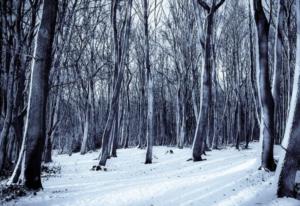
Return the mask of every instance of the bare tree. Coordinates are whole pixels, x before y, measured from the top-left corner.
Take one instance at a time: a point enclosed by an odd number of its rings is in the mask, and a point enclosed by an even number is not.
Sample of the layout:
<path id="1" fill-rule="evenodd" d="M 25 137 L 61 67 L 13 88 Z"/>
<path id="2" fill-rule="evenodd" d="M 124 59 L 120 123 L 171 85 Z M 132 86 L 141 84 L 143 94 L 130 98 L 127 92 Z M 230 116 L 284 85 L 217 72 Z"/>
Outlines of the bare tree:
<path id="1" fill-rule="evenodd" d="M 212 94 L 212 64 L 212 41 L 213 29 L 214 15 L 221 6 L 226 0 L 222 0 L 217 3 L 213 0 L 211 7 L 203 0 L 197 0 L 200 5 L 206 12 L 208 14 L 206 18 L 206 26 L 205 47 L 204 64 L 202 68 L 201 81 L 201 92 L 200 97 L 201 95 L 200 109 L 198 118 L 197 123 L 193 145 L 193 161 L 201 161 L 202 159 L 203 150 L 204 142 L 206 138 L 208 131 L 208 119 L 209 121 L 208 115 L 211 102 Z"/>
<path id="2" fill-rule="evenodd" d="M 152 73 L 150 65 L 150 55 L 149 34 L 149 11 L 148 4 L 149 4 L 148 0 L 143 0 L 143 5 L 144 17 L 143 21 L 144 25 L 144 29 L 145 53 L 145 65 L 147 81 L 147 100 L 148 104 L 147 117 L 147 132 L 146 136 L 147 142 L 147 148 L 145 164 L 151 164 L 152 162 L 152 150 L 154 138 L 154 112 L 153 108 L 154 104 L 153 87 L 154 87 Z"/>
<path id="3" fill-rule="evenodd" d="M 112 0 L 111 4 L 111 18 L 113 34 L 114 56 L 114 68 L 116 76 L 115 82 L 113 90 L 111 102 L 109 107 L 109 113 L 104 132 L 103 134 L 102 147 L 99 165 L 105 166 L 107 159 L 109 155 L 109 143 L 114 121 L 118 121 L 117 117 L 117 113 L 119 109 L 119 99 L 122 83 L 124 76 L 124 64 L 126 53 L 129 49 L 129 39 L 131 22 L 131 18 L 132 0 L 128 1 L 126 5 L 126 11 L 125 18 L 123 26 L 123 29 L 121 29 L 120 36 L 117 27 L 117 15 L 119 0 Z"/>
<path id="4" fill-rule="evenodd" d="M 258 44 L 257 47 L 257 58 L 258 58 L 257 62 L 258 86 L 260 103 L 261 107 L 260 136 L 260 141 L 262 141 L 262 157 L 261 168 L 272 171 L 276 170 L 276 165 L 274 161 L 273 153 L 274 137 L 274 102 L 273 97 L 271 91 L 271 87 L 270 78 L 268 49 L 269 39 L 269 31 L 270 25 L 265 14 L 263 6 L 261 0 L 253 0 L 255 22 L 256 22 Z"/>

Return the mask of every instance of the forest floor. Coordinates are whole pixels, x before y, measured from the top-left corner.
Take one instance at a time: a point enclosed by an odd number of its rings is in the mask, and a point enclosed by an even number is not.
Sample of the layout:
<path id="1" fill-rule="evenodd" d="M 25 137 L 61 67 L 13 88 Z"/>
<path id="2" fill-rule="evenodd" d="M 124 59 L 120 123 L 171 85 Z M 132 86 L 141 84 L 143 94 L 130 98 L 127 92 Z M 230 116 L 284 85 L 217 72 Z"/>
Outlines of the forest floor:
<path id="1" fill-rule="evenodd" d="M 98 152 L 89 153 L 83 156 L 79 154 L 67 155 L 54 155 L 54 165 L 61 167 L 61 173 L 43 179 L 44 190 L 40 192 L 5 203 L 5 205 L 17 205 L 40 206 L 54 205 L 87 206 L 107 206 L 128 205 L 133 206 L 182 205 L 208 206 L 212 205 L 227 206 L 253 206 L 258 205 L 279 206 L 299 206 L 300 202 L 293 199 L 276 199 L 273 182 L 274 174 L 258 170 L 258 163 L 256 157 L 259 156 L 258 149 L 258 142 L 250 145 L 251 149 L 238 151 L 232 148 L 221 150 L 215 150 L 207 154 L 206 161 L 199 162 L 185 161 L 191 157 L 191 148 L 180 149 L 168 147 L 153 147 L 154 163 L 150 165 L 144 165 L 145 151 L 135 148 L 118 150 L 118 158 L 108 159 L 107 171 L 91 171 L 92 166 L 97 164 Z"/>

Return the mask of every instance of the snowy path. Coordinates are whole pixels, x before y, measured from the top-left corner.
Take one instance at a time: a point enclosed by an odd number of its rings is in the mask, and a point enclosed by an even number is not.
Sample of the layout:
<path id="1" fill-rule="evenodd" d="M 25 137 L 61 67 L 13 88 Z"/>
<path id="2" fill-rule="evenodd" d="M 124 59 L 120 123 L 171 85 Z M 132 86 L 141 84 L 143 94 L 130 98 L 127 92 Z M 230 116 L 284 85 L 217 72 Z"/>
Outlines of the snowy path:
<path id="1" fill-rule="evenodd" d="M 229 206 L 275 205 L 298 206 L 300 202 L 288 199 L 276 200 L 272 188 L 272 184 L 273 174 L 268 174 L 257 170 L 257 144 L 254 144 L 253 149 L 238 151 L 231 149 L 209 152 L 206 161 L 194 163 L 186 160 L 190 158 L 191 152 L 188 148 L 181 150 L 175 148 L 161 147 L 154 147 L 154 153 L 155 157 L 154 164 L 150 165 L 143 164 L 145 155 L 145 151 L 136 148 L 118 151 L 118 158 L 109 160 L 107 166 L 109 171 L 89 171 L 90 168 L 98 162 L 94 159 L 98 157 L 98 153 L 90 153 L 84 156 L 76 154 L 70 157 L 66 155 L 60 155 L 54 157 L 56 164 L 60 164 L 62 168 L 62 174 L 58 177 L 52 177 L 43 183 L 45 188 L 43 192 L 39 192 L 36 196 L 25 197 L 15 202 L 8 203 L 8 205 L 42 205 L 87 206 L 128 205 L 132 206 L 137 205 L 153 206 L 160 205 L 199 205 L 208 206 L 212 205 Z M 174 154 L 166 153 L 170 149 L 174 150 Z"/>

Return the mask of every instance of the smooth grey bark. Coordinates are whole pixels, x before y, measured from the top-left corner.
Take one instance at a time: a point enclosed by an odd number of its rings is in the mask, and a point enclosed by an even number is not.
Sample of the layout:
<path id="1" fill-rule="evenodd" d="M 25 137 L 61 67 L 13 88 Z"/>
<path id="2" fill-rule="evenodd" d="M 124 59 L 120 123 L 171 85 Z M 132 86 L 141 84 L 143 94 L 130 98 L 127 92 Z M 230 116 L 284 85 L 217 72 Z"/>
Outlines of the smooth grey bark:
<path id="1" fill-rule="evenodd" d="M 88 144 L 87 146 L 88 140 L 89 136 L 90 138 L 91 122 L 90 122 L 92 119 L 92 96 L 93 88 L 92 90 L 93 84 L 91 80 L 88 83 L 88 91 L 86 105 L 85 119 L 84 126 L 83 134 L 83 138 L 80 151 L 80 154 L 84 154 L 86 153 L 88 149 Z"/>
<path id="2" fill-rule="evenodd" d="M 300 2 L 298 1 L 296 2 L 297 22 L 297 49 L 296 66 L 295 70 L 293 87 L 289 113 L 284 136 L 283 144 L 284 151 L 280 159 L 277 173 L 279 174 L 277 195 L 280 197 L 291 197 L 296 198 L 299 193 L 297 195 L 296 186 L 296 181 L 295 183 L 296 174 L 300 169 L 300 106 L 300 56 L 299 58 L 300 50 Z"/>
<path id="3" fill-rule="evenodd" d="M 274 161 L 273 153 L 274 139 L 274 102 L 273 97 L 271 91 L 271 87 L 269 71 L 268 43 L 269 39 L 269 29 L 270 25 L 265 15 L 261 0 L 253 0 L 254 10 L 254 15 L 256 24 L 257 32 L 257 44 L 258 53 L 257 57 L 258 59 L 257 64 L 258 84 L 259 96 L 261 108 L 261 115 L 260 128 L 261 130 L 260 135 L 260 139 L 262 142 L 262 155 L 261 168 L 272 171 L 276 170 L 276 165 Z"/>
<path id="4" fill-rule="evenodd" d="M 180 134 L 179 141 L 180 139 L 179 144 L 180 142 L 179 147 L 179 148 L 183 148 L 185 142 L 186 136 L 186 115 L 187 117 L 186 110 L 186 99 L 182 94 L 181 105 L 182 110 L 181 113 L 182 120 L 181 118 Z"/>
<path id="5" fill-rule="evenodd" d="M 145 75 L 145 71 L 143 66 L 139 66 L 139 79 L 140 77 L 139 86 L 140 97 L 139 100 L 139 119 L 140 119 L 139 123 L 138 142 L 138 148 L 143 148 L 144 146 L 145 139 L 146 133 L 147 124 L 146 119 L 147 118 L 146 111 L 147 103 L 145 91 L 146 84 Z M 143 64 L 143 62 L 140 63 Z"/>
<path id="6" fill-rule="evenodd" d="M 179 84 L 177 85 L 176 98 L 176 136 L 177 144 L 178 148 L 182 148 L 183 147 L 183 143 L 181 142 L 180 131 L 181 120 L 180 117 L 180 96 L 181 90 L 180 81 L 179 79 Z"/>
<path id="7" fill-rule="evenodd" d="M 257 122 L 260 122 L 259 113 L 259 104 L 257 90 L 255 87 L 256 83 L 255 72 L 254 53 L 253 39 L 253 35 L 252 30 L 253 32 L 252 25 L 252 16 L 251 11 L 250 0 L 249 1 L 249 7 L 248 5 L 249 11 L 249 40 L 250 58 L 250 78 L 251 92 L 254 104 L 255 114 L 255 118 Z"/>
<path id="8" fill-rule="evenodd" d="M 286 18 L 287 36 L 287 89 L 287 108 L 290 104 L 291 95 L 292 87 L 292 66 L 294 62 L 293 54 L 294 50 L 294 46 L 293 23 L 293 18 L 294 2 L 295 4 L 294 0 L 290 0 L 292 1 L 285 1 L 285 6 L 287 14 Z M 285 114 L 286 116 L 289 114 Z"/>
<path id="9" fill-rule="evenodd" d="M 166 101 L 164 97 L 165 94 L 164 89 L 164 83 L 163 81 L 161 88 L 161 94 L 162 104 L 161 109 L 159 115 L 159 120 L 160 134 L 159 132 L 160 140 L 161 140 L 160 143 L 162 145 L 166 144 L 167 135 L 166 130 L 166 126 L 165 121 L 166 115 L 167 115 L 165 110 L 166 106 Z"/>
<path id="10" fill-rule="evenodd" d="M 139 90 L 140 94 L 139 103 L 139 122 L 138 139 L 138 143 L 137 147 L 139 148 L 143 148 L 144 146 L 144 141 L 146 134 L 146 116 L 145 111 L 146 107 L 145 88 L 145 83 L 141 83 L 146 81 L 140 81 L 139 84 Z M 143 74 L 141 74 L 142 71 L 144 73 L 144 69 L 142 68 L 140 68 L 140 75 L 146 76 Z"/>
<path id="11" fill-rule="evenodd" d="M 202 68 L 201 81 L 201 87 L 200 98 L 201 98 L 199 115 L 198 116 L 197 125 L 194 138 L 192 152 L 194 162 L 195 161 L 201 161 L 203 152 L 204 144 L 205 139 L 208 132 L 208 120 L 209 122 L 208 114 L 210 106 L 212 95 L 212 55 L 212 45 L 213 25 L 213 21 L 214 15 L 217 10 L 226 0 L 222 0 L 216 4 L 215 0 L 213 2 L 212 6 L 210 7 L 202 0 L 198 0 L 198 3 L 206 10 L 208 14 L 206 18 L 206 30 L 205 45 L 204 64 Z"/>
<path id="12" fill-rule="evenodd" d="M 119 113 L 120 115 L 119 109 L 120 105 L 119 105 L 120 103 L 118 102 L 118 112 L 117 110 L 116 115 L 114 123 L 114 130 L 112 139 L 111 154 L 112 157 L 117 157 L 118 140 L 119 138 Z"/>
<path id="13" fill-rule="evenodd" d="M 177 146 L 180 150 L 181 149 L 183 148 L 186 137 L 186 115 L 187 117 L 186 110 L 186 87 L 185 85 L 181 83 L 185 81 L 183 80 L 182 80 L 180 76 L 183 75 L 179 71 L 178 74 L 178 82 L 177 89 L 176 94 L 177 92 L 176 99 L 176 134 Z M 184 76 L 186 76 L 186 74 L 184 74 Z"/>
<path id="14" fill-rule="evenodd" d="M 130 133 L 130 119 L 131 113 L 130 96 L 130 84 L 132 80 L 132 75 L 130 72 L 129 67 L 128 70 L 127 75 L 126 92 L 126 109 L 124 109 L 124 124 L 122 134 L 123 139 L 122 140 L 122 147 L 124 148 L 128 148 Z"/>
<path id="15" fill-rule="evenodd" d="M 154 104 L 153 89 L 153 79 L 151 70 L 150 65 L 150 55 L 149 34 L 149 26 L 148 19 L 149 21 L 148 4 L 148 0 L 143 0 L 144 27 L 144 31 L 145 51 L 145 65 L 147 81 L 147 100 L 148 104 L 147 111 L 147 136 L 146 134 L 147 146 L 146 157 L 145 164 L 151 164 L 152 162 L 152 150 L 154 138 L 154 113 L 153 108 Z"/>
<path id="16" fill-rule="evenodd" d="M 193 87 L 192 94 L 192 99 L 193 107 L 194 115 L 197 122 L 198 112 L 198 106 L 197 102 L 196 93 L 197 90 L 194 88 Z"/>

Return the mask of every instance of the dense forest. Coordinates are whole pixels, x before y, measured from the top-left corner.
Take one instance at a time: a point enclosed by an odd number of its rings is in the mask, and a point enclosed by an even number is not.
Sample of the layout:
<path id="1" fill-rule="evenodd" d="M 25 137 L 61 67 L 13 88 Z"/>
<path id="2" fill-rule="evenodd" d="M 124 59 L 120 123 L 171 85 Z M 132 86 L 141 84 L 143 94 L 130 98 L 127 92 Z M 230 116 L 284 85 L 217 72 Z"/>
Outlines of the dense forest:
<path id="1" fill-rule="evenodd" d="M 271 176 L 276 196 L 300 199 L 300 71 L 300 2 L 296 0 L 12 0 L 0 0 L 0 174 L 2 191 L 24 190 L 28 194 L 42 190 L 43 169 L 56 162 L 55 158 L 77 158 L 87 160 L 88 155 L 96 153 L 95 160 L 83 169 L 95 176 L 104 171 L 110 172 L 109 162 L 132 162 L 131 156 L 121 161 L 122 155 L 142 152 L 143 162 L 139 159 L 135 164 L 142 164 L 141 169 L 160 161 L 155 152 L 163 148 L 170 154 L 186 151 L 188 155 L 173 164 L 192 164 L 201 166 L 215 160 L 209 155 L 251 154 L 258 160 L 253 168 Z M 129 203 L 109 203 L 105 205 L 134 205 Z M 150 201 L 136 205 L 152 205 Z"/>

